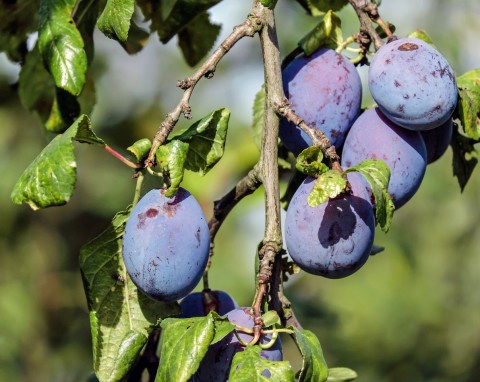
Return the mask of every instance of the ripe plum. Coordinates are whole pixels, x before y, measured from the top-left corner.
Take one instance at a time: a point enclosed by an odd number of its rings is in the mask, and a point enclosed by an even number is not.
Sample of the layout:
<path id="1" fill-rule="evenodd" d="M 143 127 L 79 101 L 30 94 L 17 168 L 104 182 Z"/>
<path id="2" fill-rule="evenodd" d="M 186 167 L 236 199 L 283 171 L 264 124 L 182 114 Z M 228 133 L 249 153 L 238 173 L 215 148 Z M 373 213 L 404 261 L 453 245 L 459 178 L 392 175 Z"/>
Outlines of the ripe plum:
<path id="1" fill-rule="evenodd" d="M 451 117 L 448 121 L 436 128 L 420 132 L 424 140 L 426 146 L 427 154 L 427 164 L 433 163 L 443 155 L 446 151 L 449 145 L 452 138 L 453 130 L 453 122 Z"/>
<path id="2" fill-rule="evenodd" d="M 178 317 L 183 318 L 198 317 L 206 315 L 210 311 L 208 305 L 205 310 L 204 301 L 204 292 L 207 296 L 207 306 L 210 300 L 215 299 L 217 304 L 217 313 L 222 316 L 234 309 L 238 307 L 238 305 L 230 295 L 223 291 L 209 291 L 192 293 L 188 295 L 179 303 L 183 313 Z"/>
<path id="3" fill-rule="evenodd" d="M 240 343 L 234 333 L 230 333 L 220 341 L 210 346 L 199 368 L 190 381 L 193 382 L 227 382 L 230 371 L 231 363 L 235 354 L 244 350 L 245 347 Z M 250 329 L 254 326 L 253 318 L 250 314 L 250 308 L 246 307 L 237 308 L 229 312 L 227 316 L 231 322 Z M 260 356 L 265 359 L 272 361 L 282 361 L 282 347 L 279 337 L 271 348 L 262 350 Z M 253 335 L 245 333 L 237 332 L 240 338 L 247 343 L 253 339 Z M 267 334 L 260 337 L 259 343 L 266 344 L 271 341 L 272 335 Z"/>
<path id="4" fill-rule="evenodd" d="M 284 69 L 282 74 L 285 94 L 296 113 L 304 119 L 306 123 L 315 128 L 323 131 L 329 139 L 332 145 L 340 147 L 349 128 L 360 112 L 362 93 L 361 81 L 355 66 L 346 58 L 330 49 L 323 48 L 308 57 L 303 55 L 296 58 Z M 280 123 L 280 137 L 285 146 L 296 155 L 312 144 L 311 140 L 301 129 L 283 119 Z"/>
<path id="5" fill-rule="evenodd" d="M 318 206 L 313 208 L 308 205 L 307 199 L 315 183 L 315 179 L 310 177 L 303 182 L 294 194 L 287 211 L 285 223 L 285 241 L 289 254 L 298 266 L 307 272 L 329 278 L 341 278 L 353 274 L 367 261 L 373 244 L 375 223 L 374 210 L 370 200 L 371 196 L 367 188 L 367 181 L 358 173 L 349 173 L 347 177 L 351 187 L 351 193 L 344 193 Z"/>
<path id="6" fill-rule="evenodd" d="M 161 301 L 174 301 L 183 297 L 193 290 L 201 278 L 208 259 L 210 240 L 209 229 L 201 207 L 191 194 L 181 187 L 174 196 L 170 198 L 164 195 L 165 189 L 155 189 L 148 192 L 137 204 L 132 211 L 126 225 L 123 240 L 123 257 L 127 271 L 138 288 L 148 295 Z"/>
<path id="7" fill-rule="evenodd" d="M 455 77 L 452 68 L 444 57 L 428 43 L 416 38 L 402 38 L 386 44 L 379 49 L 371 61 L 368 76 L 368 82 L 371 94 L 386 117 L 398 125 L 408 129 L 417 130 L 428 130 L 439 126 L 447 121 L 451 117 L 456 105 L 458 94 Z"/>
<path id="8" fill-rule="evenodd" d="M 341 165 L 348 168 L 368 159 L 381 159 L 390 167 L 391 175 L 388 189 L 396 209 L 404 205 L 415 193 L 418 189 L 424 176 L 426 168 L 426 148 L 420 132 L 404 129 L 396 125 L 384 116 L 381 111 L 377 108 L 367 110 L 358 118 L 348 133 L 342 152 Z"/>

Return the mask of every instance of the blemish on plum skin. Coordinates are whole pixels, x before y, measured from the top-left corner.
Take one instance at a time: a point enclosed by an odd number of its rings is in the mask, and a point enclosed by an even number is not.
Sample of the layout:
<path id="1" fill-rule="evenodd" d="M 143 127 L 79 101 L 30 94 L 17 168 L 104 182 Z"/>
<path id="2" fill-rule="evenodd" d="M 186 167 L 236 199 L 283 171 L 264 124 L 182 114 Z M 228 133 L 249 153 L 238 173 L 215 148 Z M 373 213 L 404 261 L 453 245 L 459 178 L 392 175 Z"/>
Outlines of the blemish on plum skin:
<path id="1" fill-rule="evenodd" d="M 406 42 L 398 47 L 397 49 L 401 51 L 411 51 L 416 50 L 419 48 L 417 44 L 412 43 L 408 42 Z"/>
<path id="2" fill-rule="evenodd" d="M 151 209 L 148 209 L 146 213 L 146 217 L 151 218 L 156 217 L 158 214 L 159 213 L 157 209 L 153 208 L 149 208 Z"/>
<path id="3" fill-rule="evenodd" d="M 397 87 L 401 87 L 401 83 L 397 80 L 394 81 L 394 86 Z"/>

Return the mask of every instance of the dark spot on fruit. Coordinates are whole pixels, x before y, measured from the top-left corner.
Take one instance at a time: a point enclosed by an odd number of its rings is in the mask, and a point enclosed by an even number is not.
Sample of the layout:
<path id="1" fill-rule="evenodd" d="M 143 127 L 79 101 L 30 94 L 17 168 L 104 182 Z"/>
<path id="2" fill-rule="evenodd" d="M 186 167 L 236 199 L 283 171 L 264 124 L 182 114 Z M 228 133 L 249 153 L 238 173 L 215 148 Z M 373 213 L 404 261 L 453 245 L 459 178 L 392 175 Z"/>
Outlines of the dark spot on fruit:
<path id="1" fill-rule="evenodd" d="M 396 80 L 394 82 L 395 87 L 400 87 L 401 85 L 401 83 Z"/>
<path id="2" fill-rule="evenodd" d="M 408 99 L 411 97 L 407 94 L 405 94 L 404 93 L 403 98 L 407 100 Z"/>
<path id="3" fill-rule="evenodd" d="M 137 215 L 138 219 L 137 228 L 139 229 L 143 229 L 145 225 L 145 221 L 146 219 L 145 213 L 140 213 Z"/>
<path id="4" fill-rule="evenodd" d="M 151 209 L 148 209 L 146 213 L 146 217 L 151 218 L 156 217 L 158 214 L 158 210 L 154 208 L 149 208 Z"/>
<path id="5" fill-rule="evenodd" d="M 404 111 L 405 105 L 401 105 L 403 104 L 399 105 L 397 108 L 397 111 L 401 113 L 404 113 L 405 109 Z"/>
<path id="6" fill-rule="evenodd" d="M 398 47 L 397 49 L 401 51 L 411 51 L 416 50 L 419 48 L 417 44 L 412 43 L 408 42 L 406 42 Z"/>
<path id="7" fill-rule="evenodd" d="M 391 60 L 390 59 L 386 59 L 385 61 L 385 65 L 386 63 L 387 65 L 391 63 Z"/>
<path id="8" fill-rule="evenodd" d="M 197 242 L 198 246 L 197 244 L 197 247 L 200 246 L 201 241 L 200 236 L 200 227 L 199 227 L 196 232 L 195 235 Z"/>

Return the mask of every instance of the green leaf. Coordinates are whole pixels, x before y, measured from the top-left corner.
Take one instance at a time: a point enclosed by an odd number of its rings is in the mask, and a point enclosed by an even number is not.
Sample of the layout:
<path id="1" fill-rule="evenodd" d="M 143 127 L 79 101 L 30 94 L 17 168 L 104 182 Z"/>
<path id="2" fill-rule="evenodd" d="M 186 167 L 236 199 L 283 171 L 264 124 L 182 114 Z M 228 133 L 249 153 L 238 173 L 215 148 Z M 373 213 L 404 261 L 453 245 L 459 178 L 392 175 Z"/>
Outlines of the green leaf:
<path id="1" fill-rule="evenodd" d="M 143 138 L 135 142 L 130 146 L 126 149 L 129 151 L 133 154 L 134 154 L 137 161 L 141 161 L 143 159 L 148 155 L 150 150 L 152 146 L 151 140 L 147 138 Z"/>
<path id="2" fill-rule="evenodd" d="M 264 119 L 265 103 L 265 85 L 263 84 L 260 90 L 256 93 L 254 101 L 253 110 L 253 125 L 252 123 L 253 131 L 253 138 L 254 142 L 259 149 L 261 148 L 261 144 L 262 140 Z"/>
<path id="3" fill-rule="evenodd" d="M 214 319 L 215 329 L 215 333 L 214 337 L 209 345 L 213 345 L 221 340 L 235 329 L 235 325 L 230 322 L 226 316 L 225 317 L 221 317 L 215 312 L 210 312 Z"/>
<path id="4" fill-rule="evenodd" d="M 356 372 L 348 368 L 342 367 L 339 367 L 335 368 L 330 368 L 328 372 L 328 377 L 327 382 L 346 382 L 351 381 L 357 378 L 358 376 Z"/>
<path id="5" fill-rule="evenodd" d="M 160 382 L 167 381 L 186 382 L 195 373 L 207 351 L 209 346 L 214 338 L 215 330 L 214 315 L 210 314 L 204 317 L 197 317 L 184 319 L 168 318 L 161 322 L 162 334 L 160 348 L 160 362 L 155 381 Z"/>
<path id="6" fill-rule="evenodd" d="M 134 11 L 134 7 L 135 3 L 134 0 L 108 0 L 104 9 L 97 23 L 99 30 L 108 37 L 125 43 L 127 40 L 132 18 Z"/>
<path id="7" fill-rule="evenodd" d="M 140 28 L 132 19 L 129 32 L 127 40 L 125 42 L 121 42 L 122 46 L 127 53 L 131 55 L 135 54 L 139 52 L 144 48 L 148 41 L 150 34 L 142 28 Z"/>
<path id="8" fill-rule="evenodd" d="M 462 193 L 478 162 L 478 153 L 474 146 L 478 141 L 470 139 L 462 135 L 455 129 L 454 130 L 451 143 L 453 154 L 453 174 L 457 179 Z"/>
<path id="9" fill-rule="evenodd" d="M 34 32 L 37 28 L 38 24 L 38 0 L 18 0 L 16 1 L 2 1 L 0 9 L 0 52 L 5 52 L 8 58 L 15 62 L 22 62 L 27 51 L 26 42 L 30 33 Z"/>
<path id="10" fill-rule="evenodd" d="M 320 205 L 326 202 L 331 198 L 335 198 L 346 189 L 347 184 L 346 179 L 343 174 L 336 170 L 330 170 L 320 175 L 316 180 L 314 186 L 307 199 L 307 201 L 310 207 L 315 207 Z"/>
<path id="11" fill-rule="evenodd" d="M 260 357 L 260 353 L 262 349 L 258 346 L 247 346 L 244 351 L 236 353 L 232 361 L 229 378 L 229 382 L 261 382 L 259 381 L 292 382 L 295 380 L 295 376 L 288 361 L 269 361 Z"/>
<path id="12" fill-rule="evenodd" d="M 296 162 L 296 169 L 306 175 L 310 176 L 315 177 L 328 171 L 328 167 L 326 164 L 322 163 L 323 159 L 323 154 L 319 147 L 311 146 L 301 152 L 298 156 Z"/>
<path id="13" fill-rule="evenodd" d="M 301 330 L 291 326 L 290 329 L 294 330 L 295 341 L 302 355 L 303 362 L 299 377 L 299 381 L 302 382 L 313 381 L 322 382 L 326 380 L 329 373 L 329 370 L 327 366 L 319 340 L 314 333 L 308 330 Z"/>
<path id="14" fill-rule="evenodd" d="M 162 318 L 179 312 L 178 303 L 163 303 L 149 298 L 139 291 L 128 276 L 122 258 L 122 238 L 130 210 L 117 213 L 108 228 L 96 238 L 82 247 L 80 253 L 80 267 L 85 289 L 90 317 L 92 337 L 94 369 L 97 378 L 103 382 L 110 382 L 123 380 L 139 356 L 140 352 L 146 341 L 149 334 Z"/>
<path id="15" fill-rule="evenodd" d="M 433 46 L 434 45 L 433 42 L 430 37 L 425 30 L 419 29 L 418 29 L 414 31 L 410 33 L 409 33 L 407 37 L 412 38 L 416 38 L 424 41 Z"/>
<path id="16" fill-rule="evenodd" d="M 230 115 L 230 111 L 225 108 L 214 111 L 182 132 L 172 137 L 169 141 L 179 140 L 189 144 L 188 154 L 185 165 L 186 169 L 205 175 L 223 156 Z"/>
<path id="17" fill-rule="evenodd" d="M 35 113 L 48 131 L 56 133 L 60 133 L 66 130 L 74 121 L 80 113 L 80 106 L 76 98 L 69 93 L 61 89 L 56 88 L 52 78 L 45 68 L 38 52 L 38 48 L 34 47 L 26 56 L 25 62 L 20 72 L 18 92 L 22 105 L 31 112 Z"/>
<path id="18" fill-rule="evenodd" d="M 151 29 L 156 30 L 162 43 L 166 43 L 174 36 L 178 33 L 197 17 L 222 0 L 177 0 L 168 15 L 162 13 L 163 9 L 156 4 L 150 15 L 152 20 Z"/>
<path id="19" fill-rule="evenodd" d="M 357 171 L 361 173 L 369 183 L 372 190 L 375 201 L 375 205 L 376 221 L 384 232 L 388 232 L 392 220 L 395 207 L 388 191 L 388 186 L 390 178 L 390 170 L 387 164 L 380 160 L 375 160 L 369 159 L 358 164 L 346 170 L 345 173 L 353 172 Z"/>
<path id="20" fill-rule="evenodd" d="M 55 82 L 56 86 L 65 90 L 74 95 L 78 96 L 82 90 L 86 80 L 87 58 L 82 37 L 72 18 L 72 14 L 75 6 L 76 0 L 40 0 L 39 19 L 39 28 L 38 43 L 40 52 L 44 62 L 48 70 L 51 74 Z"/>
<path id="21" fill-rule="evenodd" d="M 457 77 L 457 82 L 459 93 L 459 98 L 457 106 L 458 114 L 466 135 L 469 138 L 476 139 L 476 140 L 480 139 L 480 68 L 478 68 Z"/>
<path id="22" fill-rule="evenodd" d="M 169 178 L 170 184 L 164 195 L 171 198 L 176 192 L 182 182 L 188 154 L 189 150 L 189 144 L 178 140 L 174 140 L 164 145 L 160 146 L 156 153 L 157 162 L 163 174 Z"/>
<path id="23" fill-rule="evenodd" d="M 194 66 L 199 63 L 202 58 L 208 53 L 214 44 L 221 30 L 221 26 L 210 21 L 208 12 L 203 12 L 178 33 L 179 45 L 186 60 L 190 66 Z"/>
<path id="24" fill-rule="evenodd" d="M 84 49 L 86 53 L 88 63 L 92 63 L 94 56 L 94 42 L 93 35 L 97 25 L 97 20 L 105 6 L 106 0 L 101 0 L 97 1 L 78 1 L 74 15 L 73 14 L 74 21 L 81 35 L 84 42 Z"/>
<path id="25" fill-rule="evenodd" d="M 93 143 L 103 146 L 104 142 L 95 136 L 90 127 L 90 121 L 86 115 L 82 115 L 75 122 L 66 132 L 55 137 L 42 151 L 27 168 L 14 186 L 11 197 L 14 203 L 18 204 L 27 203 L 31 208 L 35 210 L 52 206 L 59 206 L 67 203 L 73 193 L 76 181 L 76 160 L 74 154 L 73 140 L 88 143 Z"/>
<path id="26" fill-rule="evenodd" d="M 329 10 L 318 25 L 304 37 L 300 40 L 298 44 L 306 55 L 309 56 L 322 47 L 328 47 L 334 49 L 336 49 L 343 41 L 341 26 L 341 20 L 333 11 Z"/>
<path id="27" fill-rule="evenodd" d="M 344 7 L 348 2 L 348 0 L 296 0 L 313 16 L 321 16 L 330 10 L 337 11 Z"/>
<path id="28" fill-rule="evenodd" d="M 264 324 L 264 327 L 268 327 L 272 326 L 276 324 L 280 324 L 281 323 L 280 318 L 278 314 L 275 310 L 270 310 L 262 315 L 262 319 Z"/>

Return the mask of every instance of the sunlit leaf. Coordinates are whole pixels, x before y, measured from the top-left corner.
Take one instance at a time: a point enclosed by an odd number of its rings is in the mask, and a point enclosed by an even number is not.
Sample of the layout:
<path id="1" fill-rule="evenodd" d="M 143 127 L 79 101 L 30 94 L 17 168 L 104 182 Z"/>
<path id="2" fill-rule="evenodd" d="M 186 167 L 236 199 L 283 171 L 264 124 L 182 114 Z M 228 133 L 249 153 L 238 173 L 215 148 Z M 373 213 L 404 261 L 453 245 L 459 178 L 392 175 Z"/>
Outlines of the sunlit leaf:
<path id="1" fill-rule="evenodd" d="M 229 378 L 229 382 L 273 382 L 292 382 L 295 380 L 295 376 L 288 361 L 269 361 L 260 357 L 260 353 L 262 349 L 258 346 L 247 346 L 244 351 L 236 353 L 232 361 Z"/>
<path id="2" fill-rule="evenodd" d="M 79 95 L 83 88 L 85 81 L 87 66 L 87 58 L 82 37 L 72 18 L 73 11 L 77 0 L 41 0 L 39 12 L 39 31 L 38 40 L 39 50 L 45 64 L 53 78 L 57 87 L 64 89 L 73 95 Z"/>
<path id="3" fill-rule="evenodd" d="M 353 370 L 348 368 L 342 367 L 338 367 L 336 368 L 330 368 L 328 377 L 327 382 L 346 382 L 354 380 L 358 377 L 357 373 Z"/>
<path id="4" fill-rule="evenodd" d="M 387 232 L 391 224 L 395 208 L 390 195 L 388 192 L 388 186 L 390 179 L 390 170 L 387 164 L 380 160 L 374 160 L 370 159 L 362 162 L 346 170 L 345 173 L 353 172 L 357 171 L 361 173 L 369 183 L 375 199 L 375 205 L 376 221 L 384 232 Z"/>
<path id="5" fill-rule="evenodd" d="M 342 173 L 336 170 L 328 170 L 319 176 L 316 180 L 314 186 L 307 199 L 307 201 L 310 207 L 315 207 L 320 205 L 326 202 L 331 198 L 335 198 L 346 189 L 346 178 L 342 174 Z"/>
<path id="6" fill-rule="evenodd" d="M 189 144 L 180 140 L 174 140 L 164 145 L 160 146 L 156 153 L 157 163 L 163 174 L 168 177 L 170 183 L 165 195 L 167 197 L 172 197 L 178 189 L 183 179 L 184 171 L 186 166 L 188 151 L 189 153 Z"/>
<path id="7" fill-rule="evenodd" d="M 197 317 L 182 319 L 166 319 L 161 323 L 162 333 L 160 348 L 160 362 L 155 381 L 158 382 L 169 381 L 186 382 L 195 372 L 198 368 L 211 343 L 214 338 L 215 330 L 214 316 L 210 314 L 204 317 Z"/>
<path id="8" fill-rule="evenodd" d="M 468 72 L 456 78 L 459 92 L 459 98 L 457 108 L 458 114 L 465 133 L 468 138 L 479 140 L 480 138 L 480 68 Z"/>
<path id="9" fill-rule="evenodd" d="M 326 380 L 328 375 L 328 369 L 319 340 L 314 333 L 308 330 L 301 330 L 294 327 L 289 328 L 294 330 L 294 337 L 298 347 L 302 355 L 303 361 L 302 368 L 300 372 L 299 381 L 302 382 L 313 381 L 322 382 Z"/>
<path id="10" fill-rule="evenodd" d="M 325 15 L 322 20 L 314 29 L 301 39 L 298 45 L 301 47 L 306 56 L 309 56 L 322 47 L 328 47 L 334 49 L 336 49 L 338 45 L 342 43 L 343 40 L 341 28 L 341 20 L 335 13 L 329 10 Z"/>
<path id="11" fill-rule="evenodd" d="M 122 42 L 126 42 L 128 37 L 131 21 L 134 11 L 134 7 L 135 3 L 134 0 L 108 0 L 104 9 L 98 20 L 98 28 L 108 37 Z"/>

